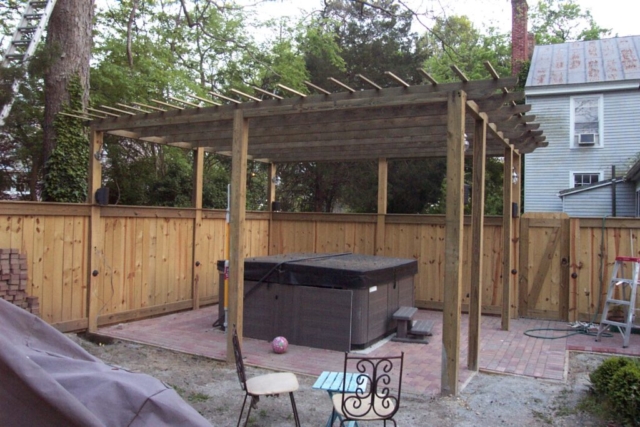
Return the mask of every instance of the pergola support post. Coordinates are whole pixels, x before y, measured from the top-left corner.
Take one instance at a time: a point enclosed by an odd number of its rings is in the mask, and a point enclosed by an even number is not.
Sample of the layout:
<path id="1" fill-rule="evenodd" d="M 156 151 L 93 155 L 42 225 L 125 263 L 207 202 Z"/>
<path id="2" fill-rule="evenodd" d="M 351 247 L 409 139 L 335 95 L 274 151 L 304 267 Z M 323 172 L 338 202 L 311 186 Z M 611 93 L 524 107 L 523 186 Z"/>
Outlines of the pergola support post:
<path id="1" fill-rule="evenodd" d="M 512 224 L 513 180 L 512 182 L 513 164 L 513 147 L 509 145 L 505 148 L 504 161 L 503 196 L 503 222 L 502 226 L 503 238 L 503 271 L 502 278 L 503 286 L 501 316 L 501 324 L 502 330 L 508 331 L 510 326 L 511 310 L 512 246 L 512 239 L 513 233 Z"/>
<path id="2" fill-rule="evenodd" d="M 378 196 L 377 217 L 375 241 L 375 255 L 379 256 L 383 256 L 385 252 L 386 219 L 387 209 L 388 174 L 388 163 L 386 158 L 380 158 L 378 161 Z"/>
<path id="3" fill-rule="evenodd" d="M 203 190 L 204 162 L 204 147 L 198 147 L 193 152 L 194 156 L 193 163 L 193 183 L 192 204 L 195 209 L 195 215 L 193 231 L 192 276 L 192 309 L 197 310 L 200 306 L 200 291 L 199 287 L 200 277 L 200 268 L 201 263 L 200 258 L 204 255 L 201 253 L 202 243 L 202 212 Z"/>
<path id="4" fill-rule="evenodd" d="M 87 304 L 88 332 L 93 333 L 97 332 L 98 326 L 99 304 L 99 294 L 102 288 L 104 273 L 100 268 L 101 260 L 104 255 L 103 240 L 103 230 L 101 226 L 101 209 L 95 200 L 95 193 L 101 186 L 101 164 L 99 155 L 102 151 L 104 134 L 100 131 L 91 131 L 91 148 L 90 152 L 87 203 L 91 204 L 89 231 L 89 248 L 88 259 L 90 268 L 89 268 L 87 280 Z"/>
<path id="5" fill-rule="evenodd" d="M 458 395 L 458 383 L 460 342 L 462 272 L 463 221 L 464 150 L 466 91 L 453 91 L 448 94 L 447 123 L 446 220 L 445 243 L 444 305 L 443 310 L 443 339 L 441 389 L 441 395 Z"/>
<path id="6" fill-rule="evenodd" d="M 517 318 L 519 309 L 518 305 L 519 301 L 519 275 L 516 266 L 519 266 L 520 254 L 519 248 L 520 238 L 520 222 L 521 200 L 521 188 L 522 184 L 521 163 L 522 156 L 515 148 L 513 151 L 513 169 L 517 175 L 517 182 L 513 183 L 512 194 L 512 262 L 514 272 L 512 280 L 512 303 L 511 318 Z"/>
<path id="7" fill-rule="evenodd" d="M 268 228 L 269 232 L 268 239 L 268 244 L 267 248 L 268 254 L 271 254 L 272 240 L 272 233 L 273 211 L 273 205 L 276 200 L 276 193 L 277 171 L 277 166 L 273 163 L 269 163 L 268 168 L 267 198 L 268 207 L 267 208 L 269 212 L 269 223 Z"/>
<path id="8" fill-rule="evenodd" d="M 237 330 L 238 338 L 242 341 L 243 334 L 244 278 L 244 254 L 243 250 L 246 209 L 246 174 L 247 170 L 249 122 L 240 108 L 234 111 L 233 128 L 232 157 L 231 186 L 230 221 L 229 283 L 227 351 L 227 359 L 228 363 L 234 363 L 235 359 L 233 350 L 232 335 L 233 327 Z"/>
<path id="9" fill-rule="evenodd" d="M 483 265 L 482 267 L 483 253 L 484 202 L 485 188 L 485 172 L 487 121 L 487 114 L 481 113 L 482 118 L 475 120 L 473 147 L 473 170 L 472 193 L 472 213 L 471 217 L 472 223 L 471 279 L 470 288 L 469 315 L 468 360 L 468 370 L 478 371 L 478 366 L 480 345 L 479 345 L 481 325 L 482 289 Z"/>

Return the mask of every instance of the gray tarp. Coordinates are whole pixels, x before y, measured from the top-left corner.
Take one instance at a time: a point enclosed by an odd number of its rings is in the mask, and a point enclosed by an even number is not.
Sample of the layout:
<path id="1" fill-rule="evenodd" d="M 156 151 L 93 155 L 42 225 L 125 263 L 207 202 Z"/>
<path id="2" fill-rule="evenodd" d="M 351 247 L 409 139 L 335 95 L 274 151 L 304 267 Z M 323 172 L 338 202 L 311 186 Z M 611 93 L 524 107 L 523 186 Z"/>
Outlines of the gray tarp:
<path id="1" fill-rule="evenodd" d="M 212 426 L 190 406 L 172 389 L 153 377 L 143 374 L 129 372 L 121 368 L 108 365 L 90 354 L 58 331 L 37 317 L 5 301 L 0 298 L 0 427 L 25 426 L 136 426 Z"/>

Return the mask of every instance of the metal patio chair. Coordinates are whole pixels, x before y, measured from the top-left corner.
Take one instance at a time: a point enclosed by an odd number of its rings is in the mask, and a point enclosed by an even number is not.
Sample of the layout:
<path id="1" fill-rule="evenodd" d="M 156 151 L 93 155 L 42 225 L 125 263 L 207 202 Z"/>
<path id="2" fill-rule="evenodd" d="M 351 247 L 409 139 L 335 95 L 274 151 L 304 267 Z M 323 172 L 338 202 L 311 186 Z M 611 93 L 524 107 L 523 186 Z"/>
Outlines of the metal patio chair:
<path id="1" fill-rule="evenodd" d="M 360 423 L 368 421 L 384 421 L 384 426 L 389 419 L 396 427 L 396 423 L 393 418 L 399 408 L 401 395 L 401 388 L 404 352 L 400 356 L 386 357 L 372 357 L 350 356 L 345 352 L 344 369 L 344 379 L 350 373 L 356 372 L 360 374 L 357 381 L 359 385 L 354 393 L 335 393 L 332 398 L 334 414 L 340 419 L 340 427 L 353 421 Z M 344 383 L 342 389 L 346 389 Z"/>
<path id="2" fill-rule="evenodd" d="M 244 425 L 246 427 L 250 416 L 251 410 L 256 407 L 260 396 L 276 396 L 283 393 L 288 393 L 291 401 L 295 423 L 296 427 L 300 427 L 300 423 L 293 392 L 299 389 L 299 385 L 296 376 L 290 372 L 267 374 L 254 377 L 247 379 L 244 366 L 240 345 L 236 329 L 234 327 L 232 339 L 237 372 L 241 386 L 245 394 L 241 411 L 238 420 L 237 426 L 240 426 L 240 424 L 248 396 L 251 396 L 251 401 Z"/>

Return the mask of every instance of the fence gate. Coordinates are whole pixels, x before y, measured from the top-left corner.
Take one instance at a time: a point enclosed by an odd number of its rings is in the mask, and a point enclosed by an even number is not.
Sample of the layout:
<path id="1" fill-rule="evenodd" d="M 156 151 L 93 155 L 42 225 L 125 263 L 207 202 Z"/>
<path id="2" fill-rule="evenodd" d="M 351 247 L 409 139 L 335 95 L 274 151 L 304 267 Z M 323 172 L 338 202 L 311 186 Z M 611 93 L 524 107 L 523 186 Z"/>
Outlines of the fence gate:
<path id="1" fill-rule="evenodd" d="M 564 213 L 527 213 L 521 217 L 518 312 L 520 317 L 560 320 L 568 320 L 569 312 L 570 234 L 570 218 Z"/>

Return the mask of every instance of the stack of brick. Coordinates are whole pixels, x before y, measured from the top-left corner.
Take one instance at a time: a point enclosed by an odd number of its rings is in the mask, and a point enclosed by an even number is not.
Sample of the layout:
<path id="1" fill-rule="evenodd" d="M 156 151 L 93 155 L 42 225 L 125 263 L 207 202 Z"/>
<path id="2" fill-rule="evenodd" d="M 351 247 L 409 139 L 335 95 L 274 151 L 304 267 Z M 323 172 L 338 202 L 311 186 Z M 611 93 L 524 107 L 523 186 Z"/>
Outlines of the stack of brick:
<path id="1" fill-rule="evenodd" d="M 27 287 L 28 279 L 27 259 L 26 254 L 20 254 L 17 249 L 0 249 L 0 298 L 10 302 L 17 306 L 25 309 L 31 313 L 40 316 L 39 302 L 37 297 L 28 296 L 26 291 Z"/>

